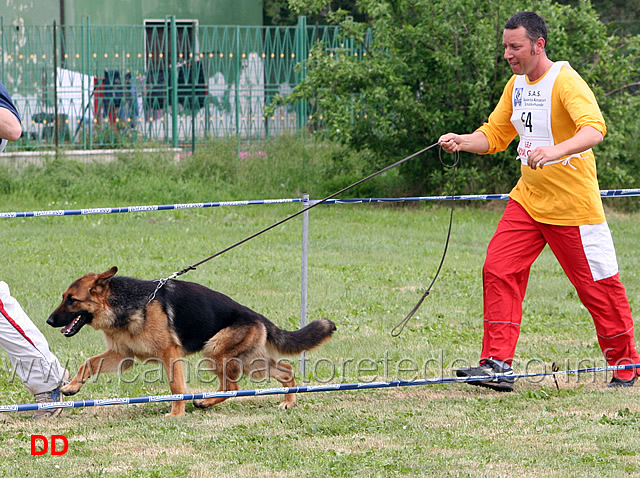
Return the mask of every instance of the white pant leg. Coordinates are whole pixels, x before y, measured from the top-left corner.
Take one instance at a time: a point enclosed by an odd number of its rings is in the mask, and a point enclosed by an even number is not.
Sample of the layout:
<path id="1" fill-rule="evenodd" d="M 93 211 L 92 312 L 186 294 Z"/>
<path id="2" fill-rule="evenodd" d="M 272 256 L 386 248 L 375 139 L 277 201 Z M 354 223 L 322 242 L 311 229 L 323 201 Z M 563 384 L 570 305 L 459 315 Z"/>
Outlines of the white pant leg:
<path id="1" fill-rule="evenodd" d="M 12 365 L 16 373 L 30 392 L 34 394 L 53 390 L 61 383 L 64 371 L 58 360 L 50 351 L 47 340 L 23 310 L 17 300 L 11 296 L 9 286 L 4 282 L 0 280 L 0 346 L 9 354 Z"/>

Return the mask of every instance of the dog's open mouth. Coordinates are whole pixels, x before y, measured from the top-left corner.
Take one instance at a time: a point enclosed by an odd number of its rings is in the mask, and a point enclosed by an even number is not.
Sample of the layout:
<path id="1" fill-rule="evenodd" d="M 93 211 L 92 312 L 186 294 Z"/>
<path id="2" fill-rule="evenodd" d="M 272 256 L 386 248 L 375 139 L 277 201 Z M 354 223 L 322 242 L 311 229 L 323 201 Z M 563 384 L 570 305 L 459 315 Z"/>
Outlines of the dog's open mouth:
<path id="1" fill-rule="evenodd" d="M 61 333 L 65 335 L 66 337 L 70 337 L 74 335 L 85 325 L 86 321 L 86 317 L 81 314 L 72 320 L 69 324 L 65 326 L 61 329 Z"/>

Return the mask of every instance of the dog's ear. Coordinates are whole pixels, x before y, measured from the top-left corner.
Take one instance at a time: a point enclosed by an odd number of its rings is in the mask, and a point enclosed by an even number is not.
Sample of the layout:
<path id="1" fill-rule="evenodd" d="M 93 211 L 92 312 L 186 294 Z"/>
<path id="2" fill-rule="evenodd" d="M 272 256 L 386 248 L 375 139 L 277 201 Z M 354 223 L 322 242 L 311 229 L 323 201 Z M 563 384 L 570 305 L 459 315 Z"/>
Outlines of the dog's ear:
<path id="1" fill-rule="evenodd" d="M 101 293 L 103 289 L 109 282 L 111 278 L 115 275 L 118 269 L 114 266 L 107 271 L 103 272 L 104 273 L 97 274 L 94 284 L 91 289 L 96 292 Z"/>
<path id="2" fill-rule="evenodd" d="M 118 269 L 116 266 L 113 266 L 112 268 L 107 271 L 104 272 L 98 275 L 101 277 L 105 279 L 108 279 L 115 275 L 117 273 Z"/>

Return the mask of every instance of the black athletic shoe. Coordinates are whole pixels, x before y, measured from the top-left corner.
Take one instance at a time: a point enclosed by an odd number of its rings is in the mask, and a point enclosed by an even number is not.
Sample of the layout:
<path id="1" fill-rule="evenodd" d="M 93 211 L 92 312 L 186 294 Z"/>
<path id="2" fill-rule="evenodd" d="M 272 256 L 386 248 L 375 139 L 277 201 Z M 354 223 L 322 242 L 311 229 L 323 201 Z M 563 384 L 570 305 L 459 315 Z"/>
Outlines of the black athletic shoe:
<path id="1" fill-rule="evenodd" d="M 633 379 L 628 380 L 624 380 L 614 377 L 613 377 L 608 385 L 608 388 L 616 388 L 629 387 L 633 387 L 636 379 L 636 377 L 631 378 Z"/>
<path id="2" fill-rule="evenodd" d="M 471 380 L 467 382 L 471 385 L 475 385 L 490 388 L 497 391 L 505 392 L 509 392 L 513 391 L 514 382 L 514 378 L 508 376 L 514 374 L 513 369 L 509 367 L 505 369 L 491 359 L 482 359 L 478 367 L 474 367 L 464 368 L 456 370 L 456 377 L 488 377 L 488 380 Z"/>

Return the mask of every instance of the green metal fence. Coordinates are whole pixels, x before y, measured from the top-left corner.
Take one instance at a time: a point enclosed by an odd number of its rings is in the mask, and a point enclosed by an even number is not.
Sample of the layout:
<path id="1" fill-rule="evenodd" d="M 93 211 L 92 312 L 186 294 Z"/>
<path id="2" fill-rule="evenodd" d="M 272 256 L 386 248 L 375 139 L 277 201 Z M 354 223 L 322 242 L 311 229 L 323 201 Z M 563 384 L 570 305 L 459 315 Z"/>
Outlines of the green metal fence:
<path id="1" fill-rule="evenodd" d="M 175 146 L 190 144 L 210 138 L 234 137 L 242 141 L 258 140 L 286 132 L 306 129 L 313 110 L 308 103 L 279 108 L 269 117 L 265 117 L 265 108 L 277 93 L 287 95 L 305 75 L 304 64 L 314 43 L 322 42 L 329 52 L 339 50 L 348 55 L 362 55 L 340 33 L 338 27 L 308 26 L 303 16 L 295 27 L 200 26 L 196 23 L 177 20 L 173 17 L 139 26 L 93 26 L 88 18 L 84 18 L 81 25 L 12 26 L 6 24 L 0 16 L 0 47 L 3 59 L 0 77 L 12 96 L 22 116 L 24 137 L 11 145 L 12 149 L 36 149 L 46 147 L 81 149 L 105 148 L 151 143 Z"/>

